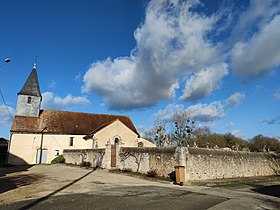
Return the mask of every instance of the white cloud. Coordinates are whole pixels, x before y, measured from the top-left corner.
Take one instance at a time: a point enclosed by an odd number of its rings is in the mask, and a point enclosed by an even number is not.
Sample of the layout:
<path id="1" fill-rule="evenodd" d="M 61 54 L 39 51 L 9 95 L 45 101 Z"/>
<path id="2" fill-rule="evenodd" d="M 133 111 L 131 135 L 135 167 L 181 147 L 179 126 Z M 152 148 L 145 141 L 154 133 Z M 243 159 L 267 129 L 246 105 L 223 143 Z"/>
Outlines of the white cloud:
<path id="1" fill-rule="evenodd" d="M 225 100 L 223 100 L 215 101 L 209 104 L 201 104 L 201 103 L 191 106 L 186 109 L 186 111 L 190 113 L 191 116 L 197 120 L 204 122 L 211 122 L 216 120 L 221 119 L 225 116 L 225 111 L 229 108 L 237 105 L 245 98 L 245 94 L 243 93 L 235 93 Z"/>
<path id="2" fill-rule="evenodd" d="M 161 100 L 175 97 L 175 92 L 179 87 L 179 83 L 182 77 L 202 70 L 201 74 L 206 74 L 211 75 L 215 74 L 219 79 L 205 81 L 205 86 L 210 88 L 207 93 L 202 93 L 201 97 L 208 95 L 218 87 L 222 78 L 226 75 L 227 70 L 220 67 L 220 71 L 213 67 L 217 63 L 222 63 L 224 57 L 219 51 L 218 47 L 212 43 L 208 37 L 214 26 L 217 21 L 217 17 L 213 16 L 200 15 L 191 10 L 199 4 L 198 1 L 184 1 L 152 0 L 148 5 L 146 12 L 145 21 L 135 30 L 134 35 L 137 44 L 135 48 L 131 51 L 131 55 L 126 57 L 119 57 L 115 59 L 107 58 L 106 60 L 94 62 L 84 76 L 83 92 L 94 92 L 103 97 L 105 103 L 111 109 L 128 109 L 146 107 L 151 106 Z M 193 90 L 193 95 L 199 95 L 195 90 Z M 221 66 L 227 66 L 224 64 L 218 64 Z M 213 69 L 214 73 L 210 73 Z"/>
<path id="3" fill-rule="evenodd" d="M 0 105 L 0 126 L 9 126 L 11 124 L 13 120 L 11 116 L 10 117 L 10 113 L 13 117 L 15 114 L 15 110 L 11 107 L 7 106 L 6 108 L 5 105 Z"/>
<path id="4" fill-rule="evenodd" d="M 226 105 L 228 106 L 232 106 L 237 105 L 243 100 L 244 100 L 246 95 L 243 93 L 237 92 L 239 93 L 236 93 L 230 96 L 226 101 Z"/>
<path id="5" fill-rule="evenodd" d="M 56 86 L 56 82 L 53 80 L 51 80 L 48 85 L 49 88 L 55 88 Z"/>
<path id="6" fill-rule="evenodd" d="M 224 104 L 220 101 L 215 101 L 209 104 L 201 104 L 201 103 L 188 107 L 186 110 L 192 117 L 193 118 L 199 121 L 206 122 L 210 122 L 223 118 L 225 115 L 225 108 Z"/>
<path id="7" fill-rule="evenodd" d="M 81 81 L 82 80 L 82 76 L 81 72 L 77 72 L 79 73 L 75 76 L 74 80 L 77 81 Z"/>
<path id="8" fill-rule="evenodd" d="M 195 119 L 197 121 L 205 123 L 211 123 L 224 117 L 228 108 L 238 105 L 245 97 L 245 94 L 241 93 L 235 93 L 228 98 L 224 100 L 220 100 L 214 101 L 208 104 L 204 103 L 204 104 L 200 103 L 190 106 L 186 108 L 182 105 L 169 104 L 165 109 L 159 111 L 152 116 L 157 119 L 161 119 L 165 121 L 172 121 L 172 116 L 178 111 L 183 109 L 189 114 L 191 118 Z"/>
<path id="9" fill-rule="evenodd" d="M 167 122 L 168 122 L 172 120 L 174 114 L 179 111 L 184 109 L 184 105 L 180 104 L 170 104 L 166 106 L 165 109 L 161 110 L 160 109 L 157 113 L 156 112 L 153 116 L 154 121 Z"/>
<path id="10" fill-rule="evenodd" d="M 226 124 L 225 125 L 223 129 L 226 130 L 233 130 L 236 126 L 234 122 L 230 122 Z"/>
<path id="11" fill-rule="evenodd" d="M 234 130 L 230 133 L 233 135 L 239 138 L 246 138 L 247 136 L 247 134 L 240 130 Z"/>
<path id="12" fill-rule="evenodd" d="M 270 118 L 265 119 L 260 122 L 265 123 L 267 124 L 270 125 L 280 124 L 280 115 Z"/>
<path id="13" fill-rule="evenodd" d="M 262 29 L 275 15 L 279 14 L 280 10 L 280 2 L 277 0 L 250 0 L 248 7 L 242 12 L 238 15 L 240 16 L 235 18 L 238 20 L 232 31 L 232 36 L 231 38 L 236 42 L 250 38 L 253 33 Z"/>
<path id="14" fill-rule="evenodd" d="M 278 100 L 280 100 L 280 89 L 278 90 L 274 93 L 274 97 Z"/>
<path id="15" fill-rule="evenodd" d="M 184 93 L 180 98 L 183 99 L 188 99 L 192 101 L 196 101 L 202 98 L 209 96 L 212 92 L 220 87 L 221 80 L 228 74 L 227 64 L 223 63 L 214 66 L 208 67 L 194 75 L 189 78 L 186 82 Z"/>
<path id="16" fill-rule="evenodd" d="M 42 94 L 42 108 L 45 109 L 54 109 L 65 110 L 71 108 L 69 107 L 74 107 L 82 105 L 83 106 L 87 105 L 90 103 L 88 99 L 84 97 L 78 96 L 80 97 L 74 97 L 70 94 L 63 98 L 60 97 L 55 95 L 53 92 L 46 92 Z"/>
<path id="17" fill-rule="evenodd" d="M 199 0 L 151 0 L 147 5 L 144 23 L 140 24 L 134 32 L 136 45 L 129 55 L 124 57 L 110 58 L 94 62 L 83 77 L 83 83 L 82 92 L 87 93 L 94 92 L 103 98 L 103 102 L 110 109 L 120 110 L 149 107 L 155 104 L 159 101 L 176 97 L 176 92 L 182 83 L 184 85 L 182 94 L 178 97 L 186 100 L 195 101 L 211 95 L 216 90 L 220 88 L 223 80 L 229 73 L 228 61 L 230 60 L 235 73 L 241 77 L 250 78 L 257 78 L 269 74 L 274 68 L 280 64 L 280 22 L 279 18 L 280 4 L 278 0 L 251 0 L 248 7 L 244 10 L 231 5 L 219 8 L 216 13 L 210 14 L 198 12 L 197 8 L 203 5 Z"/>
<path id="18" fill-rule="evenodd" d="M 233 68 L 236 74 L 243 77 L 251 79 L 252 78 L 258 78 L 265 75 L 269 74 L 276 67 L 280 64 L 280 15 L 277 15 L 257 33 L 247 42 L 239 42 L 235 44 L 232 50 L 232 60 Z"/>

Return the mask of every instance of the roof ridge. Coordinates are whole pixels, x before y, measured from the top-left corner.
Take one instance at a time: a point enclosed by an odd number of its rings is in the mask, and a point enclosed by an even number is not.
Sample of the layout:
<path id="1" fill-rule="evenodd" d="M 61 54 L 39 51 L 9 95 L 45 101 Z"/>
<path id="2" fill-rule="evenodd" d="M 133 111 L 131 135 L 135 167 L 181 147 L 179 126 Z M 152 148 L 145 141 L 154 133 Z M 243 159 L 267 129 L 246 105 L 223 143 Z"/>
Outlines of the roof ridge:
<path id="1" fill-rule="evenodd" d="M 100 114 L 94 114 L 78 112 L 61 111 L 53 110 L 45 110 L 40 112 L 40 117 L 28 117 L 16 116 L 14 122 L 12 126 L 11 131 L 20 132 L 41 132 L 43 127 L 49 127 L 48 132 L 55 133 L 64 133 L 81 135 L 86 135 L 97 129 L 99 129 L 114 122 L 119 121 L 127 127 L 133 132 L 139 136 L 140 136 L 137 130 L 129 116 L 108 115 Z"/>
<path id="2" fill-rule="evenodd" d="M 72 113 L 78 113 L 90 115 L 104 115 L 111 116 L 122 117 L 126 117 L 130 118 L 130 116 L 126 115 L 109 114 L 96 113 L 80 112 L 72 111 L 56 110 L 49 110 L 51 109 L 45 110 L 41 109 L 40 111 L 44 112 L 45 111 L 52 111 L 57 112 Z"/>

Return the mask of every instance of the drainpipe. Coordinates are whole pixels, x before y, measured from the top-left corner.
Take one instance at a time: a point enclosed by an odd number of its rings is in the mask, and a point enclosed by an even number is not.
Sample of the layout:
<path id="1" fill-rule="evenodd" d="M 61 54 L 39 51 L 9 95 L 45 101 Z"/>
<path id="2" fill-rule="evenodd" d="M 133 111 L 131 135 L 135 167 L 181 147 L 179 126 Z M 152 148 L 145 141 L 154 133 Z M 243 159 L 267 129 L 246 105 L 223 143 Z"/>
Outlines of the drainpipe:
<path id="1" fill-rule="evenodd" d="M 10 149 L 12 138 L 13 133 L 10 133 L 10 139 L 8 145 L 8 149 L 6 158 L 5 165 L 8 165 L 9 156 L 10 152 Z"/>
<path id="2" fill-rule="evenodd" d="M 92 138 L 92 149 L 94 149 L 95 138 L 94 135 L 90 138 Z"/>
<path id="3" fill-rule="evenodd" d="M 42 154 L 43 140 L 43 131 L 48 128 L 46 127 L 40 132 L 41 134 L 41 138 L 40 151 L 40 157 L 39 164 L 43 163 L 42 162 Z"/>

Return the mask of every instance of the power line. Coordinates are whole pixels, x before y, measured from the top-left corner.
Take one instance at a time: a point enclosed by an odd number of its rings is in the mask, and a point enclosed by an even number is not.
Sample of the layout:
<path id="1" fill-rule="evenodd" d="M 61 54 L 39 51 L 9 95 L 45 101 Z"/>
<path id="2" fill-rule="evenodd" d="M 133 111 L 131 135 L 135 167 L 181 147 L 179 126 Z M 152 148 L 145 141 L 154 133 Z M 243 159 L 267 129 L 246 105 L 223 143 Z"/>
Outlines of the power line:
<path id="1" fill-rule="evenodd" d="M 3 95 L 1 89 L 0 90 L 0 94 L 6 109 L 8 113 L 12 120 L 13 119 L 14 121 L 14 118 L 10 112 L 6 103 Z"/>

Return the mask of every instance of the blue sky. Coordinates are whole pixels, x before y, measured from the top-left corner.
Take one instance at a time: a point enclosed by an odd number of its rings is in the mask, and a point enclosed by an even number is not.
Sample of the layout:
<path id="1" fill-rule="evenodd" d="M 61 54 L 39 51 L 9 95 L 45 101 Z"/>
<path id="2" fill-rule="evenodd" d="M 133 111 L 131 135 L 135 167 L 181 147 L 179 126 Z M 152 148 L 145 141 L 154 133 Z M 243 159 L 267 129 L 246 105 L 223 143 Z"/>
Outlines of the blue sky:
<path id="1" fill-rule="evenodd" d="M 155 120 L 160 119 L 169 122 L 176 111 L 184 109 L 196 120 L 197 126 L 209 126 L 213 132 L 224 133 L 229 132 L 244 138 L 250 138 L 259 134 L 280 138 L 280 82 L 280 2 L 276 0 L 220 1 L 135 0 L 55 1 L 13 0 L 9 1 L 1 1 L 0 61 L 4 61 L 6 57 L 11 58 L 11 62 L 0 67 L 0 87 L 7 105 L 0 99 L 0 136 L 8 138 L 12 120 L 7 111 L 14 115 L 18 94 L 32 69 L 36 55 L 37 57 L 37 70 L 43 99 L 41 108 L 96 113 L 104 113 L 129 115 L 140 132 L 152 127 Z"/>

